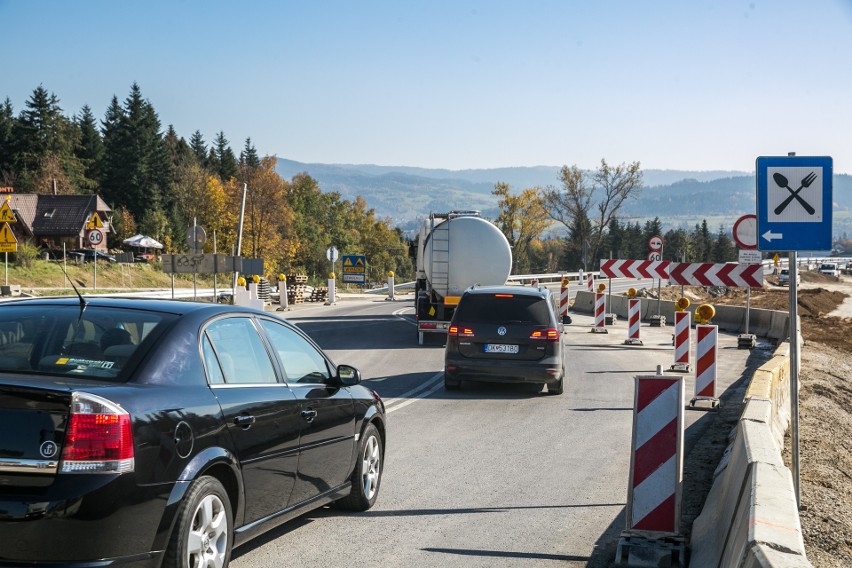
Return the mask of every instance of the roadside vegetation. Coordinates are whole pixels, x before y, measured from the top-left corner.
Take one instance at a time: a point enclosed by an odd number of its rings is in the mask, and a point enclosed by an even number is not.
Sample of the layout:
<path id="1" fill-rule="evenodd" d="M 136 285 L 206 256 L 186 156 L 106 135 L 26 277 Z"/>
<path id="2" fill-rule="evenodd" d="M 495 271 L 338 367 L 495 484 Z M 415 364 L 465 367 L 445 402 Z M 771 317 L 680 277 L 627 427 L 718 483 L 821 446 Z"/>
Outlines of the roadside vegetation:
<path id="1" fill-rule="evenodd" d="M 267 275 L 301 273 L 317 278 L 327 277 L 329 268 L 324 251 L 334 244 L 342 255 L 363 254 L 376 273 L 384 275 L 390 269 L 404 278 L 413 272 L 403 235 L 388 219 L 379 218 L 363 199 L 345 200 L 336 192 L 322 192 L 317 182 L 305 173 L 284 181 L 275 171 L 276 156 L 261 157 L 248 137 L 238 157 L 221 130 L 208 146 L 199 130 L 187 140 L 169 126 L 164 130 L 152 103 L 143 97 L 140 87 L 134 83 L 123 105 L 114 94 L 103 119 L 99 121 L 87 105 L 70 117 L 63 113 L 58 97 L 39 85 L 17 114 L 8 96 L 0 105 L 0 187 L 13 187 L 15 193 L 98 194 L 113 209 L 107 243 L 111 250 L 119 249 L 123 240 L 140 232 L 161 241 L 167 254 L 187 251 L 186 232 L 195 222 L 207 230 L 204 252 L 216 251 L 230 254 L 236 249 L 243 190 L 246 186 L 241 256 L 264 259 Z"/>

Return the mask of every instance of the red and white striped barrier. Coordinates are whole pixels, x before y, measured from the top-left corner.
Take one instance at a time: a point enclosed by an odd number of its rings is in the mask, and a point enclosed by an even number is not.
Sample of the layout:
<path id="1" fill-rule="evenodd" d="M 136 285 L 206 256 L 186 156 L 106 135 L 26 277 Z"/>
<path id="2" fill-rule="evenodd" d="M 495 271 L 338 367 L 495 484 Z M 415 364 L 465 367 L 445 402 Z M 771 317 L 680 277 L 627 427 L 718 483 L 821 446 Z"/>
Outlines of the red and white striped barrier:
<path id="1" fill-rule="evenodd" d="M 605 326 L 605 303 L 606 297 L 604 293 L 595 293 L 595 315 L 594 326 L 592 329 L 593 332 L 602 333 L 608 333 Z"/>
<path id="2" fill-rule="evenodd" d="M 532 279 L 531 282 L 531 287 L 538 287 L 538 279 Z"/>
<path id="3" fill-rule="evenodd" d="M 593 292 L 595 291 L 594 275 L 590 274 L 587 277 L 587 285 L 588 291 Z"/>
<path id="4" fill-rule="evenodd" d="M 628 338 L 625 342 L 625 344 L 639 345 L 643 344 L 640 338 L 641 301 L 640 299 L 628 299 Z"/>
<path id="5" fill-rule="evenodd" d="M 570 280 L 564 277 L 561 282 L 560 303 L 560 315 L 563 321 L 563 323 L 567 323 L 569 317 L 568 313 L 569 309 L 569 292 Z"/>
<path id="6" fill-rule="evenodd" d="M 718 325 L 696 325 L 697 345 L 696 350 L 696 366 L 695 395 L 690 404 L 694 405 L 696 400 L 712 400 L 714 407 L 718 400 L 716 393 L 717 366 L 716 362 L 718 347 Z"/>
<path id="7" fill-rule="evenodd" d="M 685 311 L 676 311 L 674 315 L 675 316 L 674 335 L 675 357 L 671 370 L 676 371 L 688 372 L 690 369 L 690 350 L 691 344 L 690 340 L 691 322 L 691 312 Z"/>
<path id="8" fill-rule="evenodd" d="M 653 376 L 637 376 L 635 386 L 634 418 L 629 491 L 627 507 L 627 529 L 632 533 L 648 532 L 650 537 L 679 534 L 682 481 L 684 382 L 683 377 Z"/>
<path id="9" fill-rule="evenodd" d="M 624 260 L 622 259 L 600 259 L 600 275 L 610 278 L 649 278 L 665 280 L 669 279 L 669 261 Z"/>

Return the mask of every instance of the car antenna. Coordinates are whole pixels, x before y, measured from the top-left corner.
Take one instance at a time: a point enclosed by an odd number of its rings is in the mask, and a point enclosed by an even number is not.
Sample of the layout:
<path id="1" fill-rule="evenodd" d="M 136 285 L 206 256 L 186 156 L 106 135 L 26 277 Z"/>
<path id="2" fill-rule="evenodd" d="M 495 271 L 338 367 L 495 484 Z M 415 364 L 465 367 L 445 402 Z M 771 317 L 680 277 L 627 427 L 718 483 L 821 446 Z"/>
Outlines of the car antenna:
<path id="1" fill-rule="evenodd" d="M 71 285 L 78 297 L 80 302 L 80 309 L 81 307 L 80 315 L 82 316 L 83 311 L 87 308 L 87 303 L 83 296 L 76 287 L 65 269 L 65 267 L 60 265 L 61 268 L 66 278 Z"/>

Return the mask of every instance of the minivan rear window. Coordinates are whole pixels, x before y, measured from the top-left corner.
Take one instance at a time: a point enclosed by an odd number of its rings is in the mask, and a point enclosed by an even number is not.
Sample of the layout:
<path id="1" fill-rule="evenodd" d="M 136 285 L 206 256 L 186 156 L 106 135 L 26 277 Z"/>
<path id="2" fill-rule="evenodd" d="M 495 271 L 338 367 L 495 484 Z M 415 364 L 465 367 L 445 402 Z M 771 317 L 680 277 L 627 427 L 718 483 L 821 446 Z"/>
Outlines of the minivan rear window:
<path id="1" fill-rule="evenodd" d="M 547 301 L 540 297 L 517 295 L 510 297 L 498 297 L 494 294 L 469 294 L 463 296 L 456 311 L 455 321 L 469 323 L 530 323 L 540 325 L 548 325 L 550 321 L 549 307 Z"/>
<path id="2" fill-rule="evenodd" d="M 82 312 L 79 306 L 33 305 L 20 306 L 6 305 L 0 311 L 0 371 L 58 375 L 67 374 L 79 377 L 115 381 L 135 351 L 170 316 L 149 311 L 89 306 Z"/>

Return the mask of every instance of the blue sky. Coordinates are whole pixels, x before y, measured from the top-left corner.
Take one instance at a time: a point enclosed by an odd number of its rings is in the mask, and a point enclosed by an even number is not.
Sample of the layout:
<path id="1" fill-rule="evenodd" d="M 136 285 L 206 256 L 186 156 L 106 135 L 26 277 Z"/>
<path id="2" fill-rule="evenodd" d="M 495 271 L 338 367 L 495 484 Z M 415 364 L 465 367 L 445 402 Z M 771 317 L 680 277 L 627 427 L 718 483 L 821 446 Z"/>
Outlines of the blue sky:
<path id="1" fill-rule="evenodd" d="M 249 136 L 261 153 L 305 162 L 398 165 L 456 169 L 567 164 L 593 169 L 603 157 L 612 164 L 639 160 L 644 168 L 752 171 L 758 155 L 831 155 L 836 172 L 852 172 L 852 72 L 852 0 L 674 1 L 308 1 L 188 1 L 0 0 L 3 34 L 0 55 L 0 99 L 9 96 L 17 113 L 39 83 L 58 96 L 66 114 L 75 114 L 87 103 L 100 119 L 114 94 L 124 101 L 134 80 L 156 109 L 164 126 L 171 124 L 187 139 L 198 128 L 208 142 L 222 129 L 237 153 Z"/>

